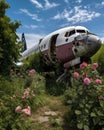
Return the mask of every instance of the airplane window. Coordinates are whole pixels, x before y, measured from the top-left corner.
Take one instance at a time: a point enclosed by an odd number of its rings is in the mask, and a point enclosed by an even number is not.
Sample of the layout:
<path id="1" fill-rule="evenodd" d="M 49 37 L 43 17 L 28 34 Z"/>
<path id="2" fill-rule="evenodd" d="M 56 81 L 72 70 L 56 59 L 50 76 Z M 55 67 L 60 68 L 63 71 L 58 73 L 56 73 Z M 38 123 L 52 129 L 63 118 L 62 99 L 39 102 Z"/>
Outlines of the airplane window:
<path id="1" fill-rule="evenodd" d="M 68 37 L 74 34 L 75 34 L 75 30 L 73 30 L 69 32 L 66 32 L 65 37 Z"/>
<path id="2" fill-rule="evenodd" d="M 70 31 L 69 37 L 70 36 L 72 35 L 75 34 L 75 30 L 74 30 Z"/>
<path id="3" fill-rule="evenodd" d="M 68 37 L 69 36 L 69 32 L 66 32 L 65 35 L 65 37 Z"/>
<path id="4" fill-rule="evenodd" d="M 75 30 L 79 33 L 86 33 L 85 30 Z"/>

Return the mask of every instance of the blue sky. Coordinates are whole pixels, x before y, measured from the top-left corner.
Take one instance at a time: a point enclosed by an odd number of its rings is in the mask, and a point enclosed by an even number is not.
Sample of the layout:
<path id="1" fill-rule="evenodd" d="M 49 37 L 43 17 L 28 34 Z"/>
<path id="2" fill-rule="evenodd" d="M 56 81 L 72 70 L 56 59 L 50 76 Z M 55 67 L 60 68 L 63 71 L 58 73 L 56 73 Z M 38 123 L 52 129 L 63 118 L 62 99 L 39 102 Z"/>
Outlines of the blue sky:
<path id="1" fill-rule="evenodd" d="M 28 48 L 32 47 L 35 43 L 37 43 L 39 39 L 54 31 L 63 27 L 71 26 L 76 25 L 81 25 L 86 27 L 92 32 L 96 34 L 103 40 L 104 40 L 104 0 L 6 0 L 6 1 L 11 7 L 11 8 L 7 10 L 6 14 L 10 17 L 12 21 L 16 21 L 14 20 L 20 21 L 22 25 L 21 25 L 17 31 L 17 32 L 20 37 L 23 32 L 24 32 L 28 46 Z"/>

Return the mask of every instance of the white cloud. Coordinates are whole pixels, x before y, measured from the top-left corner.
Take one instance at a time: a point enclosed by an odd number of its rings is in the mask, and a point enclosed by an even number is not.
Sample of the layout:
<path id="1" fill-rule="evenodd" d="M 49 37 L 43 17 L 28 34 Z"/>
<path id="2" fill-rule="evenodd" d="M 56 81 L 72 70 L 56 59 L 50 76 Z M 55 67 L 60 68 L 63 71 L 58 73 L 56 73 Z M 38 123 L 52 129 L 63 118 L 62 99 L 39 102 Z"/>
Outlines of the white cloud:
<path id="1" fill-rule="evenodd" d="M 65 10 L 61 13 L 59 13 L 52 18 L 56 20 L 58 19 L 61 20 L 59 19 L 64 19 L 68 21 L 66 22 L 72 22 L 73 24 L 81 22 L 85 22 L 90 21 L 95 18 L 100 16 L 101 14 L 97 12 L 93 11 L 89 11 L 88 9 L 84 8 L 81 7 L 83 6 L 75 6 L 74 9 L 70 10 L 64 9 Z"/>
<path id="2" fill-rule="evenodd" d="M 104 1 L 100 4 L 104 6 Z"/>
<path id="3" fill-rule="evenodd" d="M 29 1 L 36 5 L 37 8 L 43 8 L 42 4 L 40 3 L 36 0 L 31 0 Z"/>
<path id="4" fill-rule="evenodd" d="M 36 25 L 24 25 L 25 28 L 30 29 L 34 29 L 39 27 Z"/>
<path id="5" fill-rule="evenodd" d="M 83 1 L 81 0 L 76 0 L 77 3 L 81 3 Z"/>
<path id="6" fill-rule="evenodd" d="M 41 3 L 36 0 L 31 0 L 29 1 L 36 5 L 37 8 L 40 8 L 44 10 L 49 10 L 47 9 L 53 8 L 58 6 L 60 5 L 54 2 L 49 2 L 48 0 L 44 0 L 44 4 Z"/>
<path id="7" fill-rule="evenodd" d="M 34 20 L 37 21 L 41 21 L 40 17 L 39 19 L 38 16 L 35 14 L 30 13 L 27 9 L 20 9 L 20 12 L 25 14 L 30 17 Z"/>
<path id="8" fill-rule="evenodd" d="M 32 47 L 37 44 L 38 44 L 39 40 L 44 37 L 44 35 L 34 34 L 30 33 L 32 34 L 25 33 L 25 37 L 27 45 L 27 49 L 31 48 Z M 18 33 L 17 35 L 18 35 L 21 40 L 21 38 L 22 34 Z"/>
<path id="9" fill-rule="evenodd" d="M 69 3 L 69 0 L 64 0 L 65 3 Z"/>
<path id="10" fill-rule="evenodd" d="M 104 6 L 104 1 L 103 1 L 99 3 L 94 4 L 96 5 L 94 6 L 98 9 L 99 8 L 103 8 Z"/>
<path id="11" fill-rule="evenodd" d="M 52 2 L 54 3 L 50 3 L 48 0 L 44 0 L 45 2 L 45 8 L 46 10 L 52 8 L 59 6 L 59 4 Z"/>

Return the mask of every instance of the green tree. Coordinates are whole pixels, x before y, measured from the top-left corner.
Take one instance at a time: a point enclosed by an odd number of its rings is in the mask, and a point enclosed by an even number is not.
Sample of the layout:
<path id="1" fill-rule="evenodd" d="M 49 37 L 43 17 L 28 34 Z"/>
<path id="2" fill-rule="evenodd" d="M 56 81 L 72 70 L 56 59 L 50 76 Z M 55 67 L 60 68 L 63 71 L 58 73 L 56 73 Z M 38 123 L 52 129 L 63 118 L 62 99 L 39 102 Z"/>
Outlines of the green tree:
<path id="1" fill-rule="evenodd" d="M 18 37 L 16 33 L 17 28 L 20 26 L 20 22 L 17 21 L 13 22 L 11 20 L 7 15 L 6 17 L 6 9 L 10 8 L 10 7 L 6 2 L 5 0 L 0 0 L 0 73 L 3 74 L 9 74 L 10 70 L 10 69 L 14 63 L 15 62 L 18 60 L 19 53 L 18 40 L 17 42 L 18 38 Z"/>
<path id="2" fill-rule="evenodd" d="M 104 45 L 103 43 L 99 51 L 92 57 L 92 61 L 94 62 L 98 62 L 100 66 L 99 66 L 98 70 L 101 75 L 104 75 Z"/>

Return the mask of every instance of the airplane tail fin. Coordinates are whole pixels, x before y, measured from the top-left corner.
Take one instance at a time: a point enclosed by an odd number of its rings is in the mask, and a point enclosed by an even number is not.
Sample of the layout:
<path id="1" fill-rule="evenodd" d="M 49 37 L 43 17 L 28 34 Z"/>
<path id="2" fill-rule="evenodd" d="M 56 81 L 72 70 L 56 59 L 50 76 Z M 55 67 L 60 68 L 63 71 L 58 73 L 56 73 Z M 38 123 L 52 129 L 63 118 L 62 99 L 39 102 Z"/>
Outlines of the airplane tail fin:
<path id="1" fill-rule="evenodd" d="M 27 50 L 27 46 L 24 33 L 22 33 L 22 37 L 21 41 L 23 42 L 24 48 L 23 46 L 24 51 Z"/>

